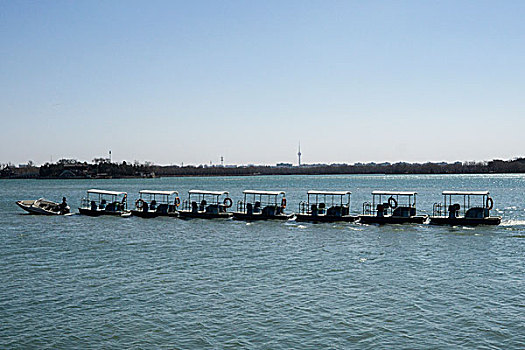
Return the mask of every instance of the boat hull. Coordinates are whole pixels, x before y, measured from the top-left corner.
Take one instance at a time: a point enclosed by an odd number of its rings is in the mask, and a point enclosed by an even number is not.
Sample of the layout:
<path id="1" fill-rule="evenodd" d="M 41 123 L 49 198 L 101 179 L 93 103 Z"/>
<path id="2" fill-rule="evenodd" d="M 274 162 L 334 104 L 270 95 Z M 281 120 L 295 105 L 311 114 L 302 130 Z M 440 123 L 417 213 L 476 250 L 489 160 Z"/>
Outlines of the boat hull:
<path id="1" fill-rule="evenodd" d="M 135 210 L 131 210 L 132 216 L 135 216 L 143 218 L 154 218 L 159 216 L 159 213 L 158 213 L 154 211 L 147 211 Z"/>
<path id="2" fill-rule="evenodd" d="M 254 221 L 269 220 L 284 220 L 282 221 L 288 220 L 292 218 L 294 214 L 288 214 L 272 215 L 254 214 L 250 214 L 239 212 L 235 212 L 232 217 L 236 220 Z"/>
<path id="3" fill-rule="evenodd" d="M 430 217 L 430 224 L 435 225 L 439 225 L 462 226 L 467 226 L 490 225 L 499 225 L 501 222 L 501 217 L 474 218 L 466 218 L 462 217 L 458 218 L 440 217 Z"/>
<path id="4" fill-rule="evenodd" d="M 177 215 L 181 218 L 194 218 L 211 219 L 226 218 L 230 218 L 233 214 L 229 212 L 223 213 L 213 213 L 199 212 L 183 211 L 179 211 Z"/>
<path id="5" fill-rule="evenodd" d="M 387 216 L 381 217 L 369 215 L 359 215 L 360 223 L 369 224 L 422 224 L 428 219 L 428 215 L 406 217 L 394 216 Z"/>
<path id="6" fill-rule="evenodd" d="M 177 217 L 179 213 L 175 212 L 165 212 L 149 211 L 145 212 L 141 210 L 131 210 L 132 215 L 135 216 L 143 218 L 153 218 L 161 216 L 166 217 Z"/>
<path id="7" fill-rule="evenodd" d="M 319 215 L 315 216 L 307 214 L 296 214 L 296 221 L 303 222 L 353 222 L 357 220 L 359 218 L 356 216 L 335 216 Z"/>
<path id="8" fill-rule="evenodd" d="M 78 208 L 80 214 L 94 217 L 105 216 L 120 216 L 125 217 L 129 216 L 130 212 L 128 211 L 114 211 L 96 210 L 92 210 L 88 208 Z"/>

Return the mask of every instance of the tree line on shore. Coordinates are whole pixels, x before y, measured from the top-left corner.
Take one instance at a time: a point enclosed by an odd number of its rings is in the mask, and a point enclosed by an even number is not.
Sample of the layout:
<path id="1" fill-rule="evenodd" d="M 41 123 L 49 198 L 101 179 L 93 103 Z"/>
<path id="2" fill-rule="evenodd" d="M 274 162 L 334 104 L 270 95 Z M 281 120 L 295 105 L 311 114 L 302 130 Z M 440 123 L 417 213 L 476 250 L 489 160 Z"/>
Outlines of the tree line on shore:
<path id="1" fill-rule="evenodd" d="M 511 160 L 494 160 L 486 162 L 426 163 L 409 163 L 403 162 L 393 163 L 339 164 L 322 164 L 295 166 L 284 164 L 276 166 L 259 165 L 239 166 L 209 166 L 203 165 L 195 166 L 191 165 L 181 166 L 173 165 L 165 166 L 155 165 L 148 162 L 141 164 L 137 162 L 130 163 L 124 162 L 120 163 L 112 162 L 106 159 L 95 159 L 92 163 L 82 162 L 70 159 L 62 159 L 55 163 L 47 163 L 39 167 L 33 165 L 22 167 L 15 167 L 9 164 L 3 164 L 0 168 L 0 177 L 5 178 L 113 178 L 136 177 L 179 176 L 239 176 L 262 175 L 316 175 L 339 174 L 459 174 L 492 173 L 525 173 L 525 157 Z"/>

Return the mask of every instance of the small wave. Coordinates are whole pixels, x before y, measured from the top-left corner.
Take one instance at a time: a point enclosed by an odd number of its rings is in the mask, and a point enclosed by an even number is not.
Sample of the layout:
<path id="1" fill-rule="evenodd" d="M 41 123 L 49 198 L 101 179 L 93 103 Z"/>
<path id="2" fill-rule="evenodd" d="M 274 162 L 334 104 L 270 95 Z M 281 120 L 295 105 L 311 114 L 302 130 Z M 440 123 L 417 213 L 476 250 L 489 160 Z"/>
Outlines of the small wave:
<path id="1" fill-rule="evenodd" d="M 500 225 L 503 226 L 524 226 L 525 224 L 525 220 L 505 220 L 507 221 L 502 221 Z"/>

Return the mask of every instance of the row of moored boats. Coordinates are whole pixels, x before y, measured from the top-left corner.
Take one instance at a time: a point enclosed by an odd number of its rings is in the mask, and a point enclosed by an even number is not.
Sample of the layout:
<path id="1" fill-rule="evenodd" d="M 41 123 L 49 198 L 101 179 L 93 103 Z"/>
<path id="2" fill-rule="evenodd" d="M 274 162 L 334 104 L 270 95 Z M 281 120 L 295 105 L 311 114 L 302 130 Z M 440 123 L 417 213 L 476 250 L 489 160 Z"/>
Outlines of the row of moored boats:
<path id="1" fill-rule="evenodd" d="M 207 219 L 230 218 L 249 221 L 262 220 L 290 220 L 316 222 L 359 222 L 367 224 L 387 224 L 426 223 L 442 225 L 499 225 L 502 217 L 489 215 L 495 204 L 488 191 L 442 191 L 443 202 L 434 204 L 432 216 L 418 214 L 416 207 L 416 192 L 406 191 L 372 191 L 372 201 L 363 203 L 361 214 L 355 215 L 350 212 L 351 191 L 321 191 L 311 190 L 306 193 L 306 200 L 300 202 L 298 213 L 286 213 L 287 203 L 285 191 L 269 191 L 247 190 L 243 191 L 243 200 L 237 201 L 235 210 L 231 210 L 234 204 L 227 191 L 213 191 L 189 190 L 187 200 L 181 201 L 177 191 L 141 190 L 133 208 L 128 210 L 126 192 L 90 189 L 79 208 L 79 214 L 93 216 L 112 215 L 125 217 L 130 215 L 146 218 L 162 216 L 185 218 L 203 218 Z M 16 202 L 20 207 L 29 212 L 38 214 L 61 215 L 69 213 L 70 209 L 64 197 L 62 203 L 55 203 L 42 199 L 34 201 L 22 201 Z"/>

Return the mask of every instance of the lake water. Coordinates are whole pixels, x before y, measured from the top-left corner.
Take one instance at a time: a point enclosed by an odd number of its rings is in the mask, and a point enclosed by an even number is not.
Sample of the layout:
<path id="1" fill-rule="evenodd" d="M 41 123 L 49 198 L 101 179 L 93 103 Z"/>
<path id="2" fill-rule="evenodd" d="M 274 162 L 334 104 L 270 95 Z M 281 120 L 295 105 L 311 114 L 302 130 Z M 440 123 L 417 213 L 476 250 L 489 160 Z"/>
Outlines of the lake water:
<path id="1" fill-rule="evenodd" d="M 400 349 L 525 349 L 525 175 L 352 176 L 297 176 L 84 180 L 4 180 L 0 182 L 0 348 L 62 348 L 293 349 Z M 418 192 L 418 210 L 431 214 L 433 203 L 441 200 L 441 191 L 446 189 L 489 190 L 495 201 L 494 213 L 503 217 L 502 226 L 473 228 L 418 225 L 368 226 L 356 224 L 315 224 L 288 222 L 259 222 L 251 224 L 229 220 L 182 220 L 174 218 L 153 219 L 73 216 L 49 217 L 26 215 L 15 204 L 15 200 L 45 197 L 58 202 L 64 195 L 75 211 L 88 188 L 128 191 L 130 204 L 134 202 L 140 189 L 176 189 L 184 200 L 189 189 L 228 190 L 235 201 L 239 200 L 243 189 L 286 190 L 289 211 L 295 211 L 309 189 L 352 190 L 352 211 L 358 213 L 372 190 L 414 190 Z"/>

